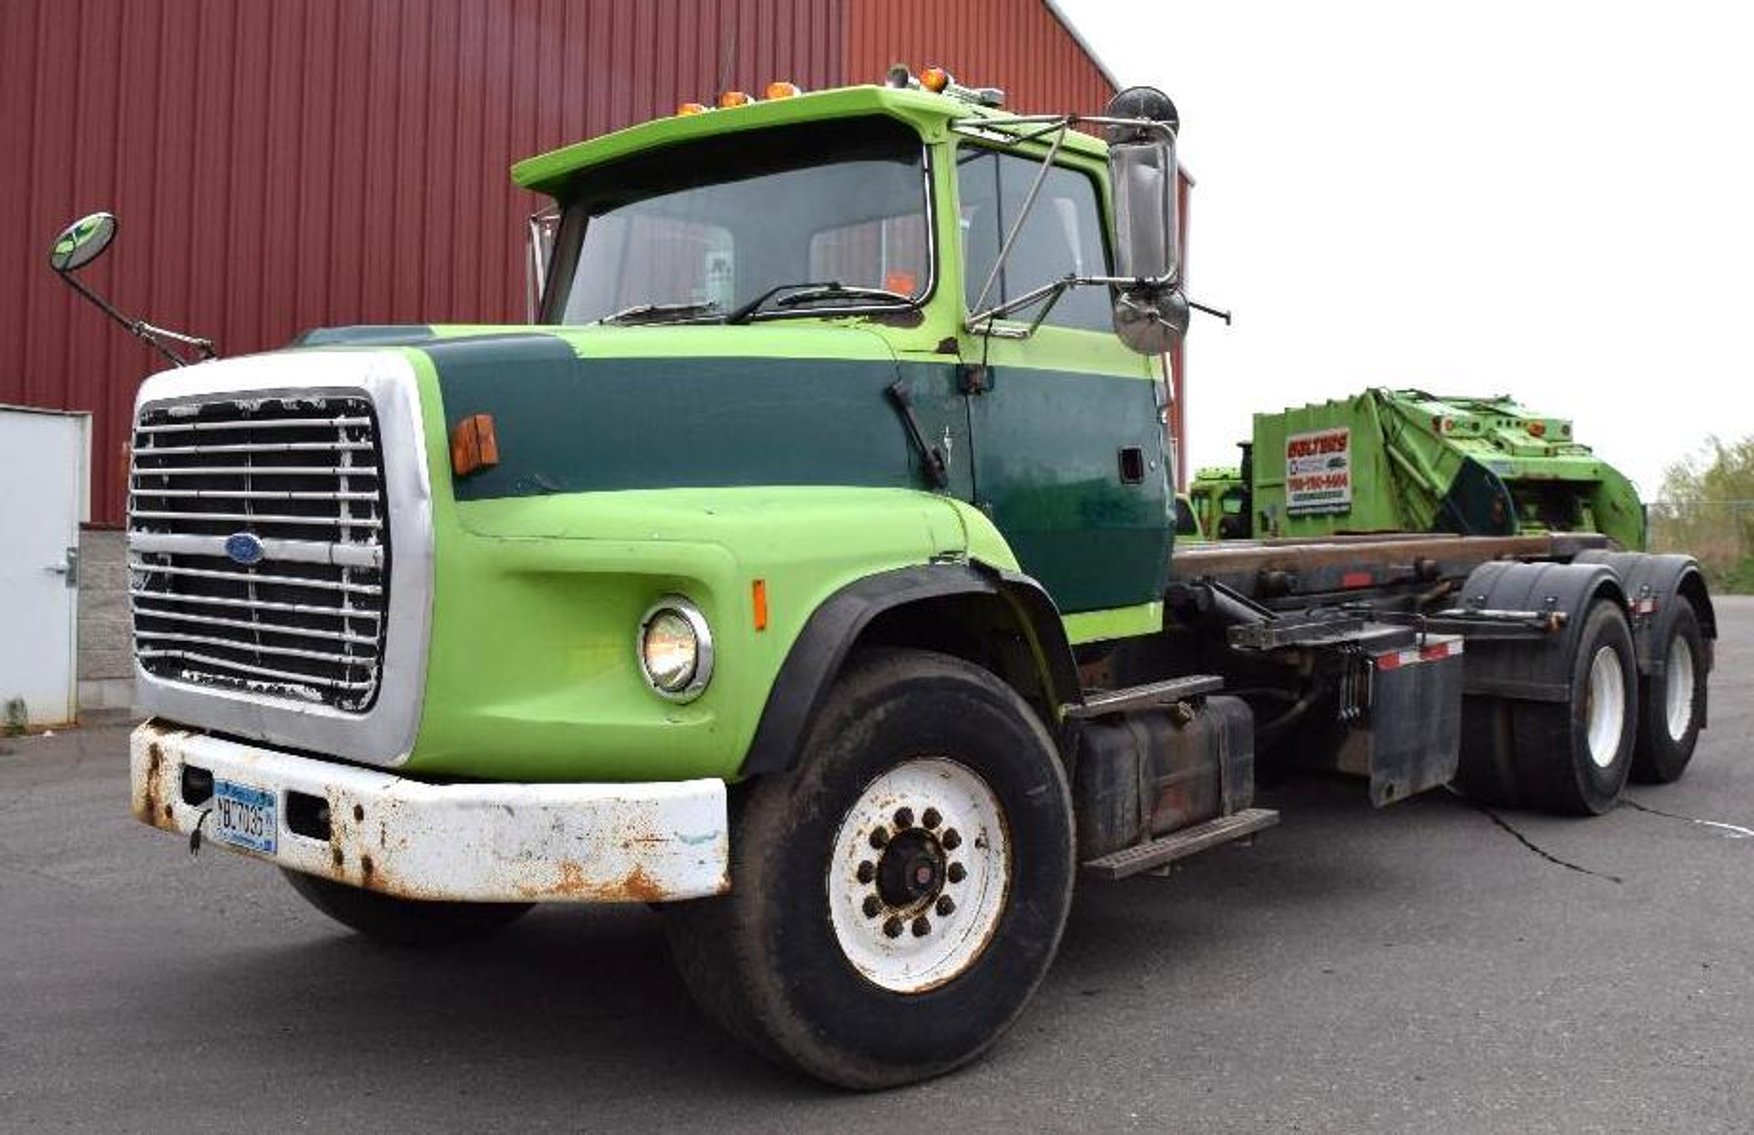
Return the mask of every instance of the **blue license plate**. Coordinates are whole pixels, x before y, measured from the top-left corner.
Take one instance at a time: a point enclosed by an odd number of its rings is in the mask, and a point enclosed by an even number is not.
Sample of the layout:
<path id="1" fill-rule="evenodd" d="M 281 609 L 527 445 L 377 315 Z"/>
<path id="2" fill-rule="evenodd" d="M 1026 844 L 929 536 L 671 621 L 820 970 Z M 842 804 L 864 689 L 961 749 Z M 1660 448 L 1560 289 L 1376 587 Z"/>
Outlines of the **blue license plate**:
<path id="1" fill-rule="evenodd" d="M 215 839 L 226 844 L 267 855 L 275 854 L 277 845 L 277 801 L 274 793 L 237 782 L 216 778 L 209 834 Z"/>

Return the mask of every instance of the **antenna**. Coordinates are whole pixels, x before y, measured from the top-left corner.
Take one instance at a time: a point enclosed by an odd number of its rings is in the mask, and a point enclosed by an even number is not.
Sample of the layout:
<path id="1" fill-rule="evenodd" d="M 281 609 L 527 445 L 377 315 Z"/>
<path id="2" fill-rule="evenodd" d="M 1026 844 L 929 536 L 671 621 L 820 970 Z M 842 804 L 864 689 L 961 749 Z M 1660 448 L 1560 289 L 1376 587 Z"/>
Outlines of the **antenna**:
<path id="1" fill-rule="evenodd" d="M 730 89 L 730 77 L 735 64 L 737 45 L 737 28 L 733 26 L 723 48 L 719 80 L 714 90 L 715 96 Z"/>

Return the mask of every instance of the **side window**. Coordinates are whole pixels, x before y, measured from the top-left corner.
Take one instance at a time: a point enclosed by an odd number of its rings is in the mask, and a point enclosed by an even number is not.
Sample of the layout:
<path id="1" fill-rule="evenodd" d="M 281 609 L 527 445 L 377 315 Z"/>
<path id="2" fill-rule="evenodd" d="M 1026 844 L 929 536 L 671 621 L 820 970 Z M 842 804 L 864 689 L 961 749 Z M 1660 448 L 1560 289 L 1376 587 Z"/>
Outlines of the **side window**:
<path id="1" fill-rule="evenodd" d="M 1095 183 L 1085 174 L 1057 165 L 1049 170 L 1014 246 L 981 305 L 988 308 L 1070 274 L 1103 275 L 1109 272 Z M 1038 161 L 995 150 L 967 146 L 958 157 L 958 182 L 966 303 L 972 313 L 1011 226 L 1015 222 L 1041 165 Z M 1051 325 L 1106 332 L 1112 328 L 1109 292 L 1103 287 L 1080 287 L 1065 291 L 1044 321 Z M 1039 313 L 1039 305 L 1013 312 L 1011 319 L 1031 320 Z"/>

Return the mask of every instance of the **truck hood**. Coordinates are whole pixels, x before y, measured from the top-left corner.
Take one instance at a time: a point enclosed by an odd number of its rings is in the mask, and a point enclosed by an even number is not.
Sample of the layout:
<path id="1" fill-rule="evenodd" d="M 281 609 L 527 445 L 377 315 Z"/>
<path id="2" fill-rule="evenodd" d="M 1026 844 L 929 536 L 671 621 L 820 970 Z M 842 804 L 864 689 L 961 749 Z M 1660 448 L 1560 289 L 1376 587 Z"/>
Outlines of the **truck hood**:
<path id="1" fill-rule="evenodd" d="M 911 490 L 927 484 L 907 431 L 887 392 L 904 370 L 882 336 L 856 326 L 793 323 L 747 326 L 676 326 L 647 328 L 473 329 L 467 335 L 436 328 L 424 339 L 403 343 L 425 355 L 439 406 L 427 405 L 428 418 L 441 417 L 448 436 L 464 418 L 489 415 L 497 442 L 498 464 L 453 479 L 452 494 L 460 502 L 614 491 L 772 486 L 836 486 Z M 950 386 L 952 367 L 908 363 L 913 382 Z"/>

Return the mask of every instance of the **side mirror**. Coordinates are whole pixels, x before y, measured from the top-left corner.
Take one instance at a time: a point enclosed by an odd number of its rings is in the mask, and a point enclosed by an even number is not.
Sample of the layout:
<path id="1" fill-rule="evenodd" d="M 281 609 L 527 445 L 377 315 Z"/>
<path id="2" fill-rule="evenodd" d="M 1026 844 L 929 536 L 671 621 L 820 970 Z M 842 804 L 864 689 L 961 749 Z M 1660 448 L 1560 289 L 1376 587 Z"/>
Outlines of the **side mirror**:
<path id="1" fill-rule="evenodd" d="M 1170 98 L 1153 88 L 1137 87 L 1121 91 L 1109 104 L 1105 117 L 1155 125 L 1108 125 L 1109 169 L 1115 220 L 1114 241 L 1115 275 L 1131 282 L 1121 286 L 1114 313 L 1115 331 L 1129 347 L 1142 353 L 1163 353 L 1185 333 L 1189 311 L 1179 292 L 1179 182 L 1175 143 L 1180 119 Z"/>
<path id="2" fill-rule="evenodd" d="M 75 221 L 57 236 L 50 252 L 50 264 L 55 271 L 63 274 L 78 270 L 101 255 L 113 240 L 116 229 L 116 218 L 107 212 L 98 212 Z"/>

